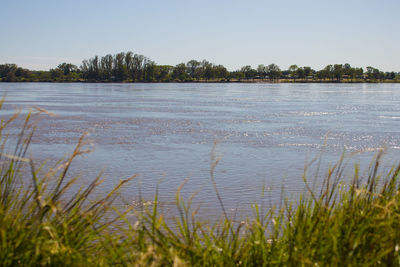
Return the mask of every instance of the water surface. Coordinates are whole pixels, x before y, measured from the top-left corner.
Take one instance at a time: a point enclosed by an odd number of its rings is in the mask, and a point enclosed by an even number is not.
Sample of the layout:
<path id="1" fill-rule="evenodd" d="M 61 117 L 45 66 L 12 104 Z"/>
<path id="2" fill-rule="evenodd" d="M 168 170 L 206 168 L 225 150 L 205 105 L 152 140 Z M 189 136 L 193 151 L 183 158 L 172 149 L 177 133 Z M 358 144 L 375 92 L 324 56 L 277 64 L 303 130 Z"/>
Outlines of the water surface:
<path id="1" fill-rule="evenodd" d="M 7 95 L 6 104 L 1 113 L 4 117 L 21 107 L 25 113 L 30 107 L 38 106 L 54 113 L 59 117 L 43 119 L 33 141 L 32 153 L 36 159 L 57 159 L 70 153 L 82 133 L 89 132 L 95 151 L 73 165 L 73 175 L 80 174 L 83 182 L 89 182 L 102 168 L 106 179 L 102 188 L 104 192 L 120 180 L 136 173 L 140 174 L 139 179 L 128 186 L 123 193 L 128 202 L 137 200 L 140 186 L 143 197 L 151 199 L 159 183 L 161 201 L 169 208 L 169 203 L 173 203 L 175 191 L 182 182 L 188 179 L 183 191 L 185 198 L 197 191 L 196 204 L 201 205 L 206 215 L 220 212 L 210 178 L 210 153 L 216 141 L 216 156 L 222 157 L 215 171 L 215 178 L 225 204 L 229 209 L 249 207 L 249 203 L 264 201 L 276 203 L 280 200 L 282 186 L 289 197 L 305 190 L 302 176 L 305 163 L 323 153 L 323 162 L 334 164 L 345 148 L 348 152 L 367 151 L 350 160 L 350 164 L 357 163 L 367 167 L 377 148 L 387 147 L 387 165 L 397 162 L 400 157 L 400 84 L 394 84 L 181 84 L 66 84 L 44 83 L 0 83 L 0 92 Z M 263 199 L 261 192 L 264 184 L 267 190 Z"/>

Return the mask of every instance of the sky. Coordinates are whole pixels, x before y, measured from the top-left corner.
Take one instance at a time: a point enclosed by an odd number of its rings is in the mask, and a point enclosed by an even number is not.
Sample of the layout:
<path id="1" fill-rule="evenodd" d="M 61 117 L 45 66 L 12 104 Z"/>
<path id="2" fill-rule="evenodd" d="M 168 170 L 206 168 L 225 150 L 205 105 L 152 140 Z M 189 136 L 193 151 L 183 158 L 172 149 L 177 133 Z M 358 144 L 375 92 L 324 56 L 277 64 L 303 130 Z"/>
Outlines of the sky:
<path id="1" fill-rule="evenodd" d="M 297 0 L 275 1 L 248 0 L 244 1 L 232 0 L 184 0 L 130 0 L 68 0 L 0 0 L 0 63 L 15 63 L 22 67 L 37 70 L 48 70 L 63 62 L 73 63 L 79 66 L 83 60 L 98 55 L 115 54 L 122 51 L 130 51 L 147 56 L 158 64 L 174 65 L 194 59 L 199 60 L 205 59 L 216 64 L 221 64 L 234 71 L 245 65 L 250 65 L 256 68 L 258 64 L 276 64 L 286 70 L 290 65 L 309 66 L 318 70 L 329 64 L 349 63 L 353 66 L 360 67 L 373 66 L 385 71 L 400 71 L 400 0 L 394 0 Z"/>

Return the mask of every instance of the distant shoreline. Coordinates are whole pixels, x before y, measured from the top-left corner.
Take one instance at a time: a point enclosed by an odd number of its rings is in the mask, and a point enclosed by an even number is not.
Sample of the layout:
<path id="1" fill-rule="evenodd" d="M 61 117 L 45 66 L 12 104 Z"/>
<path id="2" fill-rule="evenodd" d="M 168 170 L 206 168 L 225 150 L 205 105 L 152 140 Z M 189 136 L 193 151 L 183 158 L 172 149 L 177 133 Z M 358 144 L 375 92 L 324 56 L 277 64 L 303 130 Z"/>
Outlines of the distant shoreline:
<path id="1" fill-rule="evenodd" d="M 60 64 L 55 68 L 47 71 L 39 71 L 26 69 L 19 67 L 15 64 L 0 64 L 0 82 L 84 82 L 107 83 L 125 83 L 142 82 L 149 83 L 174 82 L 185 83 L 189 82 L 198 83 L 378 83 L 382 82 L 389 83 L 400 83 L 400 72 L 395 71 L 385 72 L 371 66 L 366 67 L 365 71 L 360 67 L 353 67 L 349 64 L 330 64 L 319 70 L 315 70 L 308 66 L 291 65 L 288 69 L 284 70 L 274 63 L 267 65 L 259 64 L 256 69 L 249 65 L 244 66 L 237 70 L 229 71 L 226 67 L 203 60 L 201 61 L 193 60 L 175 65 L 159 65 L 144 56 L 129 51 L 113 55 L 97 56 L 83 60 L 80 67 L 70 63 L 64 62 Z"/>
<path id="2" fill-rule="evenodd" d="M 375 83 L 400 83 L 400 80 L 343 80 L 339 81 L 335 80 L 300 80 L 302 79 L 294 80 L 282 79 L 278 80 L 258 79 L 243 79 L 239 80 L 189 80 L 181 81 L 177 80 L 169 81 L 139 81 L 141 82 L 133 81 L 107 81 L 85 80 L 35 80 L 13 81 L 12 82 L 6 81 L 0 81 L 0 85 L 2 83 L 98 83 L 102 84 L 113 83 L 123 84 L 146 83 L 204 83 L 249 83 L 272 84 L 278 84 L 282 83 L 289 84 L 305 84 L 309 83 L 328 84 L 348 84 L 350 83 L 355 84 L 360 83 L 364 84 Z"/>

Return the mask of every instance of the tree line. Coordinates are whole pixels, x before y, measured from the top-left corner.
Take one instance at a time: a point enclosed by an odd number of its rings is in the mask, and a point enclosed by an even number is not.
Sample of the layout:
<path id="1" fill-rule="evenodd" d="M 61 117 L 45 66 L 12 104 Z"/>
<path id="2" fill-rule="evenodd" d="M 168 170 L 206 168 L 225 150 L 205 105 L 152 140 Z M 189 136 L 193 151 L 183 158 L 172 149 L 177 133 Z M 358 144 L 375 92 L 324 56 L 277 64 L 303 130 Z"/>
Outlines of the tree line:
<path id="1" fill-rule="evenodd" d="M 305 82 L 309 81 L 324 82 L 340 82 L 385 81 L 400 81 L 400 73 L 390 72 L 383 72 L 376 68 L 369 66 L 365 69 L 351 66 L 347 63 L 328 65 L 324 68 L 317 71 L 308 66 L 291 65 L 287 70 L 281 70 L 279 66 L 275 64 L 265 65 L 261 64 L 254 68 L 249 65 L 244 66 L 238 70 L 229 71 L 222 65 L 218 65 L 205 60 L 191 60 L 186 63 L 180 63 L 175 66 L 169 65 L 159 65 L 145 56 L 131 52 L 123 52 L 113 55 L 97 56 L 83 60 L 80 67 L 70 63 L 61 63 L 55 68 L 48 71 L 33 71 L 19 67 L 15 64 L 0 64 L 0 81 L 10 82 L 29 81 L 56 82 L 141 82 L 173 82 L 212 81 L 267 81 Z"/>

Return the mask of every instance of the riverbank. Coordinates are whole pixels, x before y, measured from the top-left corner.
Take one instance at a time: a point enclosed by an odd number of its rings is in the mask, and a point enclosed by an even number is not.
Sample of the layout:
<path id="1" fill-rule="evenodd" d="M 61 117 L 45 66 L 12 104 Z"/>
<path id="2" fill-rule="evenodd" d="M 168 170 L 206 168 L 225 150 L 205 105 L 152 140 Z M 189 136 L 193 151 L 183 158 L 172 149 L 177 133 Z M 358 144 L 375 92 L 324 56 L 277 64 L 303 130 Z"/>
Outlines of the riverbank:
<path id="1" fill-rule="evenodd" d="M 223 79 L 221 80 L 192 80 L 188 79 L 183 81 L 178 80 L 164 81 L 143 81 L 137 82 L 126 80 L 128 81 L 107 81 L 85 80 L 31 80 L 11 81 L 14 83 L 20 83 L 37 82 L 44 83 L 42 82 L 53 83 L 106 83 L 104 84 L 111 83 L 264 83 L 268 84 L 281 83 L 306 83 L 329 84 L 346 84 L 355 83 L 353 84 L 362 83 L 400 83 L 400 80 L 366 80 L 362 79 L 344 80 L 316 80 L 298 79 L 294 80 L 286 79 L 271 80 L 267 79 L 246 79 L 234 80 L 236 79 L 228 80 Z M 0 82 L 9 83 L 9 81 L 2 81 L 0 78 Z"/>
<path id="2" fill-rule="evenodd" d="M 198 211 L 191 204 L 191 199 L 182 199 L 181 192 L 183 185 L 176 190 L 176 207 L 180 214 L 173 222 L 165 220 L 166 215 L 159 212 L 157 190 L 153 201 L 135 205 L 127 204 L 125 209 L 115 208 L 114 203 L 120 190 L 136 176 L 122 180 L 109 192 L 98 197 L 92 196 L 102 180 L 99 176 L 78 192 L 71 192 L 72 186 L 79 178 L 67 176 L 76 161 L 82 161 L 87 149 L 84 135 L 79 141 L 71 155 L 49 170 L 40 170 L 29 157 L 29 148 L 36 125 L 35 119 L 46 115 L 47 111 L 39 109 L 27 116 L 20 126 L 19 140 L 14 147 L 6 137 L 9 125 L 17 122 L 18 114 L 2 121 L 0 132 L 2 138 L 0 178 L 0 261 L 2 266 L 28 265 L 71 265 L 108 266 L 112 265 L 193 266 L 222 266 L 307 265 L 391 265 L 399 263 L 400 213 L 400 164 L 383 173 L 380 168 L 383 162 L 384 151 L 378 153 L 367 170 L 361 170 L 355 165 L 352 176 L 344 176 L 345 158 L 332 165 L 322 180 L 322 186 L 317 190 L 312 187 L 313 180 L 308 180 L 306 173 L 303 177 L 308 192 L 293 201 L 282 198 L 278 204 L 267 206 L 255 204 L 247 207 L 253 211 L 253 215 L 238 221 L 236 217 L 228 214 L 213 175 L 218 163 L 218 157 L 211 157 L 210 178 L 221 213 L 218 223 L 211 223 L 206 219 L 197 217 Z M 30 170 L 30 175 L 21 170 Z"/>

